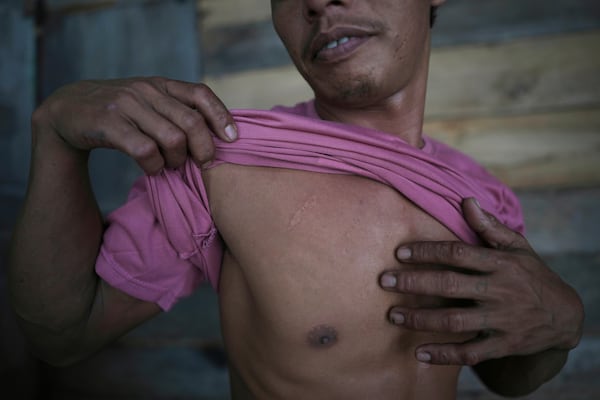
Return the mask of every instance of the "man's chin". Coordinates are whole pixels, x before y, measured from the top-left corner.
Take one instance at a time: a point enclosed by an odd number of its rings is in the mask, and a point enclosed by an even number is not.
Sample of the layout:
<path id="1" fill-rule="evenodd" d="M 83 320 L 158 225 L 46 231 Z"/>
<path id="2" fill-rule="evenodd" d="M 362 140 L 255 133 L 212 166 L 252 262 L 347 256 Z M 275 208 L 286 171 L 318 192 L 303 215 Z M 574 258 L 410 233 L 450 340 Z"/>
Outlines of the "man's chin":
<path id="1" fill-rule="evenodd" d="M 334 81 L 328 82 L 328 87 L 324 90 L 313 87 L 316 98 L 323 103 L 327 103 L 338 106 L 342 106 L 350 108 L 355 108 L 368 105 L 377 97 L 377 87 L 371 79 L 366 79 L 362 78 L 347 79 L 337 82 Z"/>

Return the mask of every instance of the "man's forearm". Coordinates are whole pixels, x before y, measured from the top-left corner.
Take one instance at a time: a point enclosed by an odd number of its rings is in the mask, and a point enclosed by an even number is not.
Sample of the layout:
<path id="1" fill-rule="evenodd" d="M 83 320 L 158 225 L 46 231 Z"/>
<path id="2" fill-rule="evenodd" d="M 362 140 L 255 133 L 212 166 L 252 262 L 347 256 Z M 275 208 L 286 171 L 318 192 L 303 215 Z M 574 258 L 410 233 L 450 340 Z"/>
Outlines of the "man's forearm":
<path id="1" fill-rule="evenodd" d="M 559 373 L 566 362 L 568 357 L 568 350 L 548 350 L 543 352 L 527 356 L 513 356 L 500 359 L 486 361 L 476 365 L 473 369 L 485 385 L 494 392 L 501 395 L 513 397 L 526 395 L 532 392 Z"/>
<path id="2" fill-rule="evenodd" d="M 85 322 L 95 295 L 98 280 L 93 268 L 101 239 L 102 231 L 102 220 L 92 193 L 87 172 L 87 154 L 71 148 L 52 132 L 44 131 L 41 121 L 34 119 L 33 151 L 29 186 L 23 210 L 16 225 L 10 250 L 9 289 L 13 307 L 32 345 L 41 356 L 51 355 L 56 347 L 60 347 L 74 337 L 73 332 L 79 329 Z"/>

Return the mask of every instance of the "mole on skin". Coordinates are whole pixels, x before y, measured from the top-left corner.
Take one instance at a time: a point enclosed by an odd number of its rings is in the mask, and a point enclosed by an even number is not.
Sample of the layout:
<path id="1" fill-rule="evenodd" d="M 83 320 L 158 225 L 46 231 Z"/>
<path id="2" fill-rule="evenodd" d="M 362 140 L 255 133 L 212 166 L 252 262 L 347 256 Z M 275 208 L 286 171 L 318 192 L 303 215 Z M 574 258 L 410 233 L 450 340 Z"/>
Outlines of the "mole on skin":
<path id="1" fill-rule="evenodd" d="M 325 325 L 321 325 L 312 329 L 308 334 L 308 342 L 311 347 L 320 348 L 327 348 L 334 345 L 337 342 L 338 336 L 336 329 L 330 326 Z"/>

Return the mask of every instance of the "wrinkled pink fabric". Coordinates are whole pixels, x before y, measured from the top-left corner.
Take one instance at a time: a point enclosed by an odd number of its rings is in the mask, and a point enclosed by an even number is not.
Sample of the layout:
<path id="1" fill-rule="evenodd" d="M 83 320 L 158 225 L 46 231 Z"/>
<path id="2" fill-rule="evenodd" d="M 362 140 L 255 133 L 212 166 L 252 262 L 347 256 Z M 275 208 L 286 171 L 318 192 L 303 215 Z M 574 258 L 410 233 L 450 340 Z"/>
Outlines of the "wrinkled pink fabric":
<path id="1" fill-rule="evenodd" d="M 293 169 L 322 173 L 360 175 L 393 187 L 449 229 L 466 243 L 478 243 L 478 238 L 465 222 L 461 210 L 461 202 L 468 197 L 476 197 L 483 207 L 512 229 L 523 234 L 524 228 L 520 205 L 512 191 L 490 175 L 469 157 L 431 138 L 424 137 L 425 145 L 422 149 L 414 148 L 396 136 L 355 126 L 319 120 L 311 101 L 292 108 L 278 107 L 271 111 L 247 110 L 232 111 L 239 128 L 240 139 L 234 143 L 225 143 L 215 138 L 216 148 L 215 160 L 209 168 L 223 163 Z M 159 176 L 141 178 L 135 185 L 126 204 L 108 216 L 108 225 L 96 266 L 97 273 L 110 284 L 137 298 L 156 303 L 167 311 L 181 298 L 190 295 L 201 282 L 208 281 L 217 289 L 223 251 L 223 245 L 212 220 L 200 170 L 189 159 L 184 166 L 176 170 L 165 170 Z"/>

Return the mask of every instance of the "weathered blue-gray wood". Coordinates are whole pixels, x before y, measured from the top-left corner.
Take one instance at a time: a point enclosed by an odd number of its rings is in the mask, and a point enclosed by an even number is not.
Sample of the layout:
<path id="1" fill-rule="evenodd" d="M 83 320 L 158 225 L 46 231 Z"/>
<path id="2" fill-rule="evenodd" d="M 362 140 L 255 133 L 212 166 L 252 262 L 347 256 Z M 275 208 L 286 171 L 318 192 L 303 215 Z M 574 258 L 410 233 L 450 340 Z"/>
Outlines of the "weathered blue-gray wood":
<path id="1" fill-rule="evenodd" d="M 221 342 L 218 311 L 217 296 L 213 289 L 206 285 L 201 287 L 194 295 L 181 301 L 168 313 L 164 313 L 131 332 L 114 345 L 86 361 L 73 367 L 59 370 L 47 370 L 48 377 L 55 381 L 57 399 L 66 399 L 84 393 L 96 399 L 112 399 L 116 398 L 131 399 L 229 399 L 229 380 L 224 350 Z"/>
<path id="2" fill-rule="evenodd" d="M 164 400 L 179 399 L 200 400 L 229 399 L 229 381 L 227 369 L 216 365 L 202 351 L 188 346 L 182 347 L 161 347 L 151 348 L 119 347 L 114 346 L 99 354 L 94 358 L 75 366 L 64 369 L 47 371 L 47 379 L 52 382 L 54 389 L 50 398 L 63 400 L 68 399 L 96 399 L 100 400 L 129 399 L 143 400 L 147 399 Z"/>
<path id="3" fill-rule="evenodd" d="M 35 53 L 35 28 L 32 19 L 24 15 L 22 1 L 16 0 L 10 0 L 0 3 L 0 157 L 0 194 L 4 196 L 21 196 L 24 190 L 28 174 L 30 145 L 30 116 L 35 104 L 35 65 L 34 61 Z"/>
<path id="4" fill-rule="evenodd" d="M 560 373 L 552 380 L 544 385 L 537 391 L 525 397 L 519 397 L 520 400 L 595 400 L 600 399 L 600 386 L 598 382 L 598 376 L 600 376 L 600 338 L 591 336 L 584 336 L 579 346 L 569 354 L 569 359 Z M 470 368 L 463 368 L 459 382 L 459 389 L 457 398 L 461 400 L 501 400 L 505 398 L 491 394 L 479 381 Z"/>
<path id="5" fill-rule="evenodd" d="M 521 37 L 570 32 L 600 28 L 600 2 L 596 0 L 558 0 L 551 2 L 540 0 L 451 0 L 440 8 L 437 22 L 432 34 L 432 43 L 434 47 L 453 45 L 479 43 L 495 43 Z M 279 41 L 269 20 L 259 22 L 215 28 L 205 32 L 205 65 L 207 74 L 216 75 L 291 64 L 288 55 Z"/>
<path id="6" fill-rule="evenodd" d="M 174 308 L 167 313 L 163 313 L 152 319 L 120 339 L 121 344 L 136 346 L 144 345 L 154 341 L 169 345 L 182 345 L 189 343 L 199 345 L 218 342 L 222 340 L 221 335 L 218 300 L 217 294 L 210 285 L 206 284 L 201 286 L 193 295 L 180 301 Z"/>
<path id="7" fill-rule="evenodd" d="M 539 253 L 550 256 L 567 253 L 591 253 L 600 252 L 600 192 L 600 188 L 594 188 L 565 190 L 523 191 L 518 192 L 518 196 L 522 204 L 526 222 L 527 236 L 533 246 Z"/>
<path id="8" fill-rule="evenodd" d="M 557 33 L 565 33 L 600 28 L 600 3 L 596 0 L 557 0 L 553 1 L 537 0 L 450 0 L 439 9 L 439 15 L 433 32 L 432 41 L 434 46 L 441 46 L 474 43 L 493 43 L 516 38 Z"/>
<path id="9" fill-rule="evenodd" d="M 600 292 L 598 289 L 600 286 L 600 250 L 599 252 L 581 253 L 565 253 L 552 256 L 543 256 L 544 261 L 567 282 L 576 289 L 582 299 L 586 315 L 585 322 L 585 328 L 586 332 L 590 332 L 600 333 Z"/>
<path id="10" fill-rule="evenodd" d="M 101 79 L 157 75 L 190 81 L 197 81 L 200 74 L 200 47 L 198 42 L 196 0 L 163 0 L 159 1 L 140 1 L 107 3 L 89 1 L 89 8 L 82 2 L 66 1 L 55 4 L 46 27 L 43 48 L 42 75 L 43 79 L 42 92 L 45 97 L 64 84 L 81 79 Z M 141 172 L 131 160 L 116 152 L 103 150 L 93 153 L 90 166 L 94 186 L 101 208 L 105 211 L 112 210 L 122 203 L 131 184 Z M 72 3 L 81 5 L 76 8 L 63 8 Z M 94 7 L 99 4 L 104 7 Z"/>
<path id="11" fill-rule="evenodd" d="M 164 313 L 147 322 L 98 354 L 78 365 L 64 369 L 46 369 L 44 375 L 54 382 L 53 398 L 68 399 L 86 394 L 95 399 L 112 399 L 116 398 L 131 399 L 206 399 L 229 398 L 228 372 L 224 350 L 221 342 L 218 311 L 217 294 L 206 284 L 188 298 L 182 300 L 168 313 Z"/>
<path id="12" fill-rule="evenodd" d="M 577 290 L 583 301 L 586 311 L 586 331 L 600 333 L 600 253 L 600 188 L 583 188 L 579 189 L 552 191 L 552 190 L 518 192 L 526 220 L 527 238 L 536 251 L 540 254 L 547 264 Z"/>
<path id="13" fill-rule="evenodd" d="M 5 263 L 9 238 L 20 202 L 25 190 L 29 166 L 30 142 L 30 117 L 35 101 L 34 58 L 35 54 L 34 43 L 35 28 L 32 19 L 24 15 L 22 0 L 5 0 L 0 3 L 0 238 L 0 398 L 34 399 L 37 394 L 37 364 L 27 353 L 24 340 L 17 327 L 8 303 Z"/>
<path id="14" fill-rule="evenodd" d="M 212 76 L 216 76 L 249 70 L 289 65 L 291 61 L 285 48 L 276 33 L 270 20 L 216 28 L 205 32 L 204 46 L 205 62 L 205 73 Z"/>

